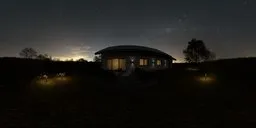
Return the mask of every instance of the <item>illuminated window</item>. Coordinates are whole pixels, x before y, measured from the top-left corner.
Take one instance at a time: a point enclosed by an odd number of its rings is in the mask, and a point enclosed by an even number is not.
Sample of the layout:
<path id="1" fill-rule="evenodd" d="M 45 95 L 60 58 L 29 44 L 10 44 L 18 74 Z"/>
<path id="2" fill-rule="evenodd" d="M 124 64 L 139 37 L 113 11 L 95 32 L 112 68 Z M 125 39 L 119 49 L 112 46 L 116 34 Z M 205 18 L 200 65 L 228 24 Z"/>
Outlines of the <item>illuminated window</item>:
<path id="1" fill-rule="evenodd" d="M 111 70 L 112 68 L 112 61 L 113 60 L 109 59 L 107 61 L 107 69 Z"/>
<path id="2" fill-rule="evenodd" d="M 140 59 L 140 65 L 144 65 L 144 64 L 143 61 L 144 63 L 143 59 Z"/>
<path id="3" fill-rule="evenodd" d="M 164 66 L 167 67 L 167 60 L 164 60 Z"/>
<path id="4" fill-rule="evenodd" d="M 144 66 L 148 65 L 148 60 L 146 59 L 140 59 L 140 66 Z"/>
<path id="5" fill-rule="evenodd" d="M 107 62 L 107 68 L 110 70 L 116 70 L 120 69 L 125 70 L 126 67 L 126 63 L 125 59 L 108 59 Z"/>
<path id="6" fill-rule="evenodd" d="M 148 65 L 148 60 L 146 59 L 144 59 L 144 65 Z"/>
<path id="7" fill-rule="evenodd" d="M 119 66 L 119 59 L 112 59 L 112 70 L 118 70 Z"/>
<path id="8" fill-rule="evenodd" d="M 152 58 L 152 67 L 155 67 L 155 60 L 156 59 Z"/>
<path id="9" fill-rule="evenodd" d="M 126 62 L 125 59 L 119 59 L 119 69 L 125 70 L 126 66 Z"/>
<path id="10" fill-rule="evenodd" d="M 161 60 L 157 60 L 157 65 L 160 66 L 161 64 Z"/>

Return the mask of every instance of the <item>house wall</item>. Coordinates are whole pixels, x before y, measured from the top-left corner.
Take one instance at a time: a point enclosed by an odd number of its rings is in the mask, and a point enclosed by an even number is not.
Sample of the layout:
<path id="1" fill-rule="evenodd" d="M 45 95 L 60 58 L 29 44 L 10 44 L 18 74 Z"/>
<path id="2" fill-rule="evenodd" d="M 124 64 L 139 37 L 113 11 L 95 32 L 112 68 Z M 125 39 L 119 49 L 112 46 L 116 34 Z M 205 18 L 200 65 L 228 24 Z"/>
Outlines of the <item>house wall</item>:
<path id="1" fill-rule="evenodd" d="M 170 68 L 172 67 L 172 61 L 173 60 L 164 58 L 153 56 L 148 56 L 132 55 L 118 54 L 119 55 L 113 54 L 104 54 L 106 55 L 102 55 L 102 68 L 108 70 L 107 64 L 107 60 L 109 59 L 113 59 L 120 58 L 118 59 L 124 58 L 126 61 L 126 70 L 134 70 L 134 68 L 141 68 L 147 70 L 154 70 Z M 145 66 L 141 66 L 140 63 L 140 59 L 147 59 L 148 61 L 148 65 Z M 157 64 L 157 60 L 161 60 L 161 66 L 158 66 Z M 167 62 L 166 66 L 164 65 L 165 61 L 164 63 L 165 59 Z M 155 60 L 155 61 L 153 60 L 154 58 Z"/>

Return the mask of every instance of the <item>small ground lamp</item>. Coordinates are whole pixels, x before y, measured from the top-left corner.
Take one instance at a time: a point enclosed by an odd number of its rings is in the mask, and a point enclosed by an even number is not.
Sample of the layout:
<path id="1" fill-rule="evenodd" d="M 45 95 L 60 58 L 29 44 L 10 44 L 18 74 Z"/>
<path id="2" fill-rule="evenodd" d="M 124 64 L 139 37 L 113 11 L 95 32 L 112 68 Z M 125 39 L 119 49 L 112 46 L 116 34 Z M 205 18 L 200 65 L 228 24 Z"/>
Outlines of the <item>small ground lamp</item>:
<path id="1" fill-rule="evenodd" d="M 215 81 L 215 77 L 212 77 L 214 76 L 207 74 L 209 73 L 204 73 L 204 75 L 202 76 L 200 76 L 196 79 L 199 81 L 203 83 L 211 83 Z"/>
<path id="2" fill-rule="evenodd" d="M 66 75 L 65 73 L 59 73 L 58 72 L 57 77 L 63 80 Z"/>
<path id="3" fill-rule="evenodd" d="M 55 78 L 56 82 L 60 82 L 62 83 L 57 83 L 60 84 L 65 84 L 63 82 L 65 82 L 65 83 L 71 80 L 71 78 L 66 76 L 66 73 L 58 73 L 56 78 L 55 76 Z"/>
<path id="4" fill-rule="evenodd" d="M 45 86 L 52 85 L 50 86 L 54 85 L 54 83 L 52 79 L 49 79 L 48 75 L 44 74 L 42 75 L 40 75 L 38 80 L 35 82 L 39 85 L 41 85 Z"/>
<path id="5" fill-rule="evenodd" d="M 48 81 L 48 77 L 45 73 L 44 75 L 40 75 L 39 78 L 42 82 L 47 82 Z"/>

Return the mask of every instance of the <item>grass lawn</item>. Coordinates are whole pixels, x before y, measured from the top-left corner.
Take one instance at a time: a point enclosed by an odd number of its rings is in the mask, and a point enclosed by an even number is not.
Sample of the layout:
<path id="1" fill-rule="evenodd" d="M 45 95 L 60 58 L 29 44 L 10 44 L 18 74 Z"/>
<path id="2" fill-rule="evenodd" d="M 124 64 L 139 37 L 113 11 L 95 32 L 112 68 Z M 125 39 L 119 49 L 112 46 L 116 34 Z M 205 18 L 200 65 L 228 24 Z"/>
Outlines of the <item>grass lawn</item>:
<path id="1" fill-rule="evenodd" d="M 115 78 L 113 79 L 100 76 L 80 75 L 73 75 L 67 76 L 63 79 L 56 77 L 49 77 L 47 82 L 36 79 L 31 80 L 30 84 L 19 90 L 14 91 L 7 89 L 0 93 L 1 104 L 0 115 L 0 123 L 1 127 L 29 127 L 33 128 L 38 127 L 89 127 L 91 126 L 130 127 L 202 127 L 207 128 L 225 126 L 232 127 L 245 127 L 253 125 L 256 121 L 255 114 L 255 89 L 250 83 L 254 80 L 249 76 L 243 75 L 243 76 L 232 73 L 220 72 L 210 72 L 205 79 L 204 73 L 189 71 L 174 71 L 148 76 L 137 76 L 126 78 Z"/>

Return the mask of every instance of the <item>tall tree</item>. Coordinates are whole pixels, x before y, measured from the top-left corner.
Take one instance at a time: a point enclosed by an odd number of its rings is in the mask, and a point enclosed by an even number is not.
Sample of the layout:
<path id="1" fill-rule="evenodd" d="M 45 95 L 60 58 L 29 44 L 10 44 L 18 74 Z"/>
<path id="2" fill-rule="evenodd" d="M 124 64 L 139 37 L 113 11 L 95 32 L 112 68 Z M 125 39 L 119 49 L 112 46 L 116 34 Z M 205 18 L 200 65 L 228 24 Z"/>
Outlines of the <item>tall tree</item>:
<path id="1" fill-rule="evenodd" d="M 185 57 L 185 61 L 190 62 L 194 62 L 198 63 L 199 62 L 211 60 L 215 59 L 215 54 L 212 52 L 207 48 L 202 40 L 198 40 L 194 38 L 195 39 L 192 39 L 189 43 L 188 41 L 188 45 L 187 48 L 183 50 L 183 53 Z"/>
<path id="2" fill-rule="evenodd" d="M 32 48 L 24 48 L 19 54 L 21 57 L 30 59 L 38 57 L 37 56 L 37 51 Z"/>

